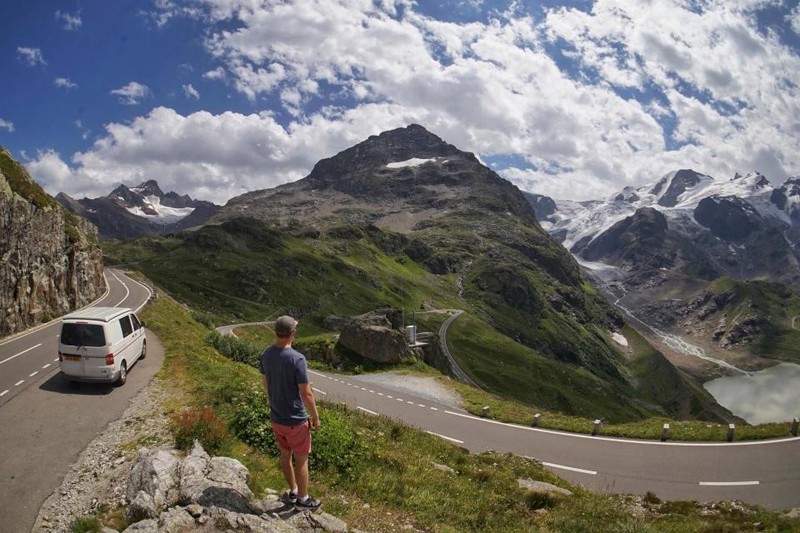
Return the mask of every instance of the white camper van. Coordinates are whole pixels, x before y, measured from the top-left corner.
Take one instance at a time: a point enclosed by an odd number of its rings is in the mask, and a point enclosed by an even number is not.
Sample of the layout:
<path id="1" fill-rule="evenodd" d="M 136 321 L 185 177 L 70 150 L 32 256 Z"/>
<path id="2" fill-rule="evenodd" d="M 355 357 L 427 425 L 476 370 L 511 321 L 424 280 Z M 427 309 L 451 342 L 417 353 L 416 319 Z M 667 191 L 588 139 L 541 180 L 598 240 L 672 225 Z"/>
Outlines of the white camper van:
<path id="1" fill-rule="evenodd" d="M 144 325 L 130 308 L 114 307 L 92 307 L 68 315 L 63 318 L 59 342 L 59 361 L 61 373 L 70 380 L 75 381 L 125 383 L 128 371 L 137 360 L 146 356 L 146 341 Z"/>

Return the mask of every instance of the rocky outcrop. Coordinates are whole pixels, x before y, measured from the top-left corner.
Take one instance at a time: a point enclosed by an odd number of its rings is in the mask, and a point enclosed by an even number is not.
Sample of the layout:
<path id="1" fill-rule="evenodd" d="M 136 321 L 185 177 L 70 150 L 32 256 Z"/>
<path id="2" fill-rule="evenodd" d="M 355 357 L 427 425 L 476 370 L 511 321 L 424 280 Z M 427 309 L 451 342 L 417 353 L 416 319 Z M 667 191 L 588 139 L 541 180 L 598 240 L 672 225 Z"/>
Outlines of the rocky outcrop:
<path id="1" fill-rule="evenodd" d="M 97 231 L 89 222 L 65 211 L 34 181 L 23 167 L 5 150 L 0 149 L 0 272 L 0 336 L 12 334 L 84 306 L 102 294 L 105 288 L 101 250 L 97 244 Z"/>
<path id="2" fill-rule="evenodd" d="M 402 332 L 394 328 L 388 315 L 375 312 L 359 316 L 345 322 L 341 328 L 341 333 L 338 341 L 340 345 L 362 357 L 382 363 L 395 364 L 400 362 L 410 354 L 407 341 Z"/>
<path id="3" fill-rule="evenodd" d="M 247 485 L 249 472 L 239 461 L 228 457 L 211 457 L 197 441 L 188 455 L 182 459 L 176 450 L 151 451 L 143 447 L 139 452 L 130 473 L 127 491 L 127 518 L 132 524 L 123 531 L 127 533 L 206 532 L 226 531 L 231 532 L 317 533 L 325 532 L 344 533 L 350 531 L 346 523 L 328 513 L 300 511 L 273 495 L 263 499 L 256 498 Z"/>

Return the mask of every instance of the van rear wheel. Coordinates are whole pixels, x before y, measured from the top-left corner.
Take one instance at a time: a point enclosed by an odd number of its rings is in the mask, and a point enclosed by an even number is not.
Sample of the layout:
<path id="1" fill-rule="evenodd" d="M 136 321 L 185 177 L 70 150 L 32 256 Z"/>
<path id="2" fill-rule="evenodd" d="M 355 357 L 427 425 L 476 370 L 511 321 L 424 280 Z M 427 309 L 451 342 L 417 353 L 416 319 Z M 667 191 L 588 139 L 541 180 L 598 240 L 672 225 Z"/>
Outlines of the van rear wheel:
<path id="1" fill-rule="evenodd" d="M 127 367 L 126 362 L 123 361 L 120 366 L 120 373 L 116 383 L 117 386 L 121 386 L 125 384 L 127 379 Z"/>

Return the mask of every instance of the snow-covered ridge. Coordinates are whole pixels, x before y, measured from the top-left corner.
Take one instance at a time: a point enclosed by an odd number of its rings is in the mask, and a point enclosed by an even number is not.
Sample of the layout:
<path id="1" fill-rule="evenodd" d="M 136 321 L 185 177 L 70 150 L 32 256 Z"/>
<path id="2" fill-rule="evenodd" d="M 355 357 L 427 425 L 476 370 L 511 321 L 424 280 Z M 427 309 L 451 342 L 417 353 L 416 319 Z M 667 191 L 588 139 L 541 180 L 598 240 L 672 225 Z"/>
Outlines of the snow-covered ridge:
<path id="1" fill-rule="evenodd" d="M 755 172 L 743 176 L 738 174 L 729 180 L 717 180 L 712 177 L 688 170 L 668 172 L 654 183 L 639 187 L 628 187 L 604 201 L 591 201 L 579 202 L 556 199 L 557 211 L 541 224 L 545 230 L 564 238 L 563 245 L 569 250 L 578 242 L 590 240 L 606 231 L 616 223 L 632 215 L 640 208 L 651 207 L 659 210 L 669 219 L 692 220 L 694 211 L 702 199 L 713 197 L 735 196 L 747 201 L 762 217 L 776 219 L 788 225 L 792 224 L 790 213 L 800 200 L 800 196 L 789 196 L 785 209 L 781 209 L 771 201 L 771 193 L 776 190 L 764 176 Z"/>

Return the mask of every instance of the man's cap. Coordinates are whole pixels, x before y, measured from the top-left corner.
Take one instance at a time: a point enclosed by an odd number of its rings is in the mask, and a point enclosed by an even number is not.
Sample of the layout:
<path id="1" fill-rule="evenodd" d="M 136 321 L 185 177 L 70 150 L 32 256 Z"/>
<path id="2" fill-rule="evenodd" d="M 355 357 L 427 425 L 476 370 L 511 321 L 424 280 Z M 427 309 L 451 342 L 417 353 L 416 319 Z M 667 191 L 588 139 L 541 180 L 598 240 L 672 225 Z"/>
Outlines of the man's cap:
<path id="1" fill-rule="evenodd" d="M 298 323 L 299 322 L 292 317 L 287 315 L 283 315 L 278 318 L 275 323 L 275 333 L 277 336 L 284 337 L 289 336 L 295 329 Z"/>

